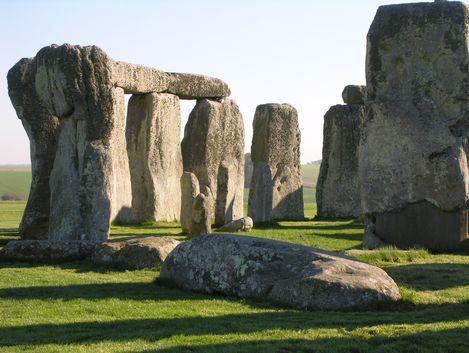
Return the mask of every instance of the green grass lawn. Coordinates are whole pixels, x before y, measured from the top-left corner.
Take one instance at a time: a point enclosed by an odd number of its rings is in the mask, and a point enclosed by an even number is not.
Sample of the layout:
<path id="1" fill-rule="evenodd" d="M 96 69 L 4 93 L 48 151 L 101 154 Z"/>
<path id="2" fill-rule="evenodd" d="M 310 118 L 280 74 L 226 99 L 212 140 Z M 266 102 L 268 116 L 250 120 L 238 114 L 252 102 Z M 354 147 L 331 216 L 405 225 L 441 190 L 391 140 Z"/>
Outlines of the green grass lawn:
<path id="1" fill-rule="evenodd" d="M 28 167 L 0 166 L 0 197 L 6 193 L 12 193 L 16 195 L 22 199 L 26 200 L 28 196 L 31 182 L 31 172 Z"/>
<path id="2" fill-rule="evenodd" d="M 404 299 L 397 303 L 343 311 L 313 311 L 307 312 L 278 308 L 268 303 L 256 301 L 188 293 L 168 287 L 158 281 L 158 269 L 131 272 L 110 270 L 95 266 L 88 262 L 47 265 L 36 265 L 5 263 L 0 264 L 0 352 L 101 352 L 224 353 L 253 352 L 258 353 L 321 352 L 327 353 L 344 352 L 412 353 L 431 352 L 469 352 L 469 254 L 431 254 L 423 250 L 408 251 L 385 250 L 356 255 L 361 259 L 384 268 L 397 282 Z M 342 252 L 358 248 L 362 237 L 362 224 L 356 221 L 320 222 L 310 220 L 303 222 L 280 222 L 268 228 L 255 229 L 250 235 L 293 242 Z M 143 226 L 112 226 L 112 234 L 114 238 L 142 235 L 174 236 L 182 240 L 178 224 L 150 224 Z M 24 203 L 0 203 L 0 234 L 2 242 L 16 238 L 16 230 Z M 314 204 L 307 204 L 307 217 L 314 217 Z"/>

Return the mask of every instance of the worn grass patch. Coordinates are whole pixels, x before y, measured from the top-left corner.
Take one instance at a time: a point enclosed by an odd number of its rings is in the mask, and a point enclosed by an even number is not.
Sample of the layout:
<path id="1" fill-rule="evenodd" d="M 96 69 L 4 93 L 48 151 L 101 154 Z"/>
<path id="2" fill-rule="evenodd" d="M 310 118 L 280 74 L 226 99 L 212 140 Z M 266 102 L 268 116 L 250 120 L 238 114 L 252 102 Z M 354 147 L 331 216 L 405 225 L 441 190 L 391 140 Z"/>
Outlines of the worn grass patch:
<path id="1" fill-rule="evenodd" d="M 368 252 L 356 252 L 362 240 L 362 224 L 356 221 L 316 222 L 311 220 L 314 216 L 314 205 L 307 205 L 310 220 L 299 222 L 281 222 L 256 228 L 250 235 L 293 242 L 343 252 L 352 250 L 352 254 L 362 260 L 382 267 L 397 281 L 404 299 L 397 303 L 342 311 L 313 311 L 307 312 L 277 308 L 269 303 L 183 292 L 158 281 L 158 269 L 139 271 L 117 271 L 95 266 L 88 262 L 33 266 L 25 264 L 0 263 L 0 352 L 96 352 L 229 353 L 254 352 L 258 353 L 321 352 L 327 353 L 372 352 L 385 353 L 404 352 L 421 353 L 425 352 L 464 353 L 469 352 L 469 254 L 433 254 L 423 250 L 403 251 L 392 249 Z M 112 226 L 112 238 L 136 236 L 169 236 L 181 239 L 179 224 L 147 224 L 139 226 Z M 0 240 L 15 238 L 23 204 L 0 203 Z"/>

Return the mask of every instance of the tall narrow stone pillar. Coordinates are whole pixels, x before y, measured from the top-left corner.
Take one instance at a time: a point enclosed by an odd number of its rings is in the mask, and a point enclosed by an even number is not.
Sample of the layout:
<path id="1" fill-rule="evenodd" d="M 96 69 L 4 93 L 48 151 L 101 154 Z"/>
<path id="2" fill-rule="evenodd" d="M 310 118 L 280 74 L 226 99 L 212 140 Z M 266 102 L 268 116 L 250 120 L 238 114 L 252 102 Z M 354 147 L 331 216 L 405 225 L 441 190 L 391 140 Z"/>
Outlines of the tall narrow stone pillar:
<path id="1" fill-rule="evenodd" d="M 153 221 L 179 221 L 181 204 L 181 189 L 180 180 L 182 173 L 182 160 L 180 144 L 180 108 L 179 99 L 176 95 L 161 93 L 152 93 L 141 95 L 133 95 L 129 102 L 127 122 L 127 146 L 130 164 L 132 184 L 132 217 L 134 222 Z"/>
<path id="2" fill-rule="evenodd" d="M 288 104 L 265 104 L 257 107 L 253 124 L 253 137 L 251 149 L 251 156 L 253 164 L 253 173 L 249 195 L 248 214 L 255 222 L 264 222 L 286 220 L 304 220 L 303 190 L 300 160 L 300 133 L 296 109 Z"/>
<path id="3" fill-rule="evenodd" d="M 206 99 L 198 100 L 196 105 L 190 115 L 185 130 L 184 138 L 181 145 L 184 165 L 184 170 L 195 174 L 201 186 L 208 186 L 212 192 L 214 200 L 215 223 L 220 226 L 243 217 L 244 167 L 244 127 L 242 117 L 238 107 L 233 100 L 225 98 L 219 101 Z"/>
<path id="4" fill-rule="evenodd" d="M 324 118 L 322 161 L 316 189 L 317 215 L 322 218 L 355 218 L 361 215 L 360 187 L 358 173 L 358 155 L 361 127 L 364 116 L 364 109 L 363 98 L 364 86 L 348 86 L 344 89 L 343 96 L 346 105 L 336 105 L 330 108 Z"/>

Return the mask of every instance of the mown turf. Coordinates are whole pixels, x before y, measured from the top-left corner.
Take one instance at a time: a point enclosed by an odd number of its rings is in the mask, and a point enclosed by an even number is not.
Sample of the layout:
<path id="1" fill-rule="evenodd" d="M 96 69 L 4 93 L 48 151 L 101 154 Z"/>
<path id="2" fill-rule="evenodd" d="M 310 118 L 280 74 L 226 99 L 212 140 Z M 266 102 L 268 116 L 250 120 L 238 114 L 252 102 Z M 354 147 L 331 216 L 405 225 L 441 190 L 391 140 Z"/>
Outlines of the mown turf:
<path id="1" fill-rule="evenodd" d="M 26 200 L 28 196 L 31 182 L 31 172 L 29 168 L 25 167 L 13 167 L 15 166 L 7 167 L 0 167 L 0 197 L 6 193 L 11 193 L 23 200 Z"/>
<path id="2" fill-rule="evenodd" d="M 405 251 L 390 249 L 372 252 L 357 251 L 362 235 L 362 225 L 356 221 L 310 222 L 282 222 L 254 230 L 251 235 L 322 247 L 329 250 L 348 251 L 364 261 L 381 266 L 397 281 L 404 299 L 398 303 L 341 311 L 313 311 L 307 312 L 277 308 L 269 303 L 188 293 L 168 287 L 157 281 L 158 270 L 127 272 L 112 271 L 86 263 L 71 263 L 52 265 L 0 264 L 0 352 L 90 352 L 237 353 L 242 352 L 271 353 L 308 352 L 375 352 L 384 353 L 405 352 L 418 353 L 422 352 L 469 353 L 469 254 L 432 254 L 424 250 Z M 112 226 L 113 237 L 125 237 L 141 234 L 180 237 L 178 224 L 149 224 L 136 227 Z M 14 238 L 22 205 L 0 203 L 0 228 L 11 233 L 1 235 L 4 240 Z M 314 215 L 314 205 L 307 205 L 309 218 Z"/>

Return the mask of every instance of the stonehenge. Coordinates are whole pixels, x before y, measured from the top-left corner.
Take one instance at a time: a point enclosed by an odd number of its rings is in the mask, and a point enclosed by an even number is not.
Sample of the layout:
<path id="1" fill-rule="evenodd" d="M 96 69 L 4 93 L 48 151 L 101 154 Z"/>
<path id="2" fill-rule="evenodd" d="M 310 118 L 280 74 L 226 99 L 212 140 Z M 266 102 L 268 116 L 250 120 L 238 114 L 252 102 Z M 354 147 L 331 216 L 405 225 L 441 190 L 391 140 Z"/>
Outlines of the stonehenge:
<path id="1" fill-rule="evenodd" d="M 348 105 L 336 105 L 330 108 L 324 117 L 323 140 L 323 155 L 316 190 L 317 214 L 319 218 L 355 218 L 361 215 L 360 187 L 358 173 L 358 155 L 361 126 L 364 116 L 365 109 L 363 103 L 364 86 L 346 86 L 343 92 L 343 100 Z"/>
<path id="2" fill-rule="evenodd" d="M 235 119 L 242 120 L 233 100 L 223 99 L 231 93 L 227 84 L 218 79 L 196 74 L 167 73 L 156 69 L 115 61 L 95 45 L 84 47 L 66 44 L 49 46 L 40 50 L 34 58 L 20 60 L 8 73 L 9 94 L 14 107 L 30 139 L 33 180 L 29 198 L 20 228 L 21 239 L 49 239 L 53 241 L 82 241 L 101 242 L 108 240 L 111 221 L 178 220 L 180 209 L 180 177 L 182 173 L 182 160 L 179 144 L 180 113 L 178 99 L 212 99 L 226 110 L 234 113 Z M 225 198 L 225 207 L 235 213 L 240 202 L 242 212 L 242 192 L 240 201 L 232 194 Z M 124 94 L 133 94 L 126 122 Z M 227 163 L 220 166 L 220 178 L 226 177 L 223 168 L 228 169 L 231 179 L 233 166 Z M 229 188 L 220 181 L 221 189 L 234 190 L 239 181 L 230 179 Z M 245 138 L 241 122 L 232 133 Z M 242 173 L 242 164 L 234 166 Z"/>
<path id="3" fill-rule="evenodd" d="M 469 246 L 468 223 L 469 175 L 467 156 L 469 148 L 468 46 L 469 38 L 469 7 L 462 2 L 446 2 L 422 3 L 384 6 L 380 7 L 368 33 L 366 76 L 367 80 L 366 111 L 359 154 L 359 171 L 361 188 L 362 208 L 368 223 L 366 228 L 387 243 L 403 248 L 420 246 L 436 250 L 458 250 Z"/>
<path id="4" fill-rule="evenodd" d="M 231 99 L 225 98 L 220 100 L 204 99 L 198 100 L 190 115 L 185 128 L 184 137 L 181 143 L 184 171 L 193 173 L 197 178 L 201 188 L 205 185 L 212 191 L 214 206 L 214 224 L 221 226 L 243 217 L 244 173 L 244 127 L 242 117 L 237 104 Z"/>
<path id="5" fill-rule="evenodd" d="M 257 107 L 253 123 L 253 137 L 251 149 L 251 157 L 253 165 L 253 172 L 249 194 L 248 215 L 253 219 L 254 223 L 287 220 L 304 220 L 303 192 L 300 159 L 300 133 L 296 109 L 289 104 L 265 104 Z"/>

